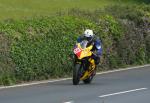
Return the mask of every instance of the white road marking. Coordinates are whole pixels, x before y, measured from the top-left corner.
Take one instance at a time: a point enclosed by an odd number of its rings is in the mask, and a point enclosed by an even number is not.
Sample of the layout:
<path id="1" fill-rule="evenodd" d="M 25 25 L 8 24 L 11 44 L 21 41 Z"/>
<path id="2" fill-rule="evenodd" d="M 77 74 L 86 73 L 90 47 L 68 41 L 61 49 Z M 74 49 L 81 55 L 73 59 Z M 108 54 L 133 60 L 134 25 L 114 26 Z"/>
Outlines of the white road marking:
<path id="1" fill-rule="evenodd" d="M 69 80 L 73 78 L 61 78 L 63 79 L 58 79 L 50 80 L 40 81 L 28 83 L 21 84 L 9 86 L 2 86 L 1 85 L 0 90 L 3 89 L 11 88 L 18 87 L 28 86 L 41 84 L 50 83 L 62 81 Z M 133 69 L 139 68 L 146 67 L 150 66 L 150 64 L 147 65 L 139 66 L 137 66 L 128 68 L 124 68 L 115 70 L 112 70 L 104 72 L 96 73 L 98 75 L 111 73 L 116 72 L 128 70 Z"/>
<path id="2" fill-rule="evenodd" d="M 129 70 L 134 69 L 146 67 L 150 66 L 150 64 L 146 65 L 140 66 L 138 66 L 126 68 L 122 68 L 115 70 L 110 70 L 110 71 L 95 73 L 99 75 L 102 74 L 106 74 L 116 72 Z"/>
<path id="3" fill-rule="evenodd" d="M 110 94 L 102 95 L 98 97 L 102 98 L 111 96 L 118 95 L 127 93 L 134 92 L 144 90 L 149 89 L 147 88 L 138 88 L 140 89 L 135 89 L 126 91 L 118 92 Z"/>
<path id="4" fill-rule="evenodd" d="M 73 101 L 69 101 L 67 102 L 63 102 L 66 103 L 75 103 Z"/>
<path id="5" fill-rule="evenodd" d="M 36 82 L 28 83 L 15 85 L 9 86 L 4 86 L 0 87 L 0 89 L 5 89 L 10 88 L 19 87 L 28 86 L 41 84 L 50 83 L 62 81 L 68 80 L 73 78 L 63 78 L 61 79 L 48 80 Z"/>

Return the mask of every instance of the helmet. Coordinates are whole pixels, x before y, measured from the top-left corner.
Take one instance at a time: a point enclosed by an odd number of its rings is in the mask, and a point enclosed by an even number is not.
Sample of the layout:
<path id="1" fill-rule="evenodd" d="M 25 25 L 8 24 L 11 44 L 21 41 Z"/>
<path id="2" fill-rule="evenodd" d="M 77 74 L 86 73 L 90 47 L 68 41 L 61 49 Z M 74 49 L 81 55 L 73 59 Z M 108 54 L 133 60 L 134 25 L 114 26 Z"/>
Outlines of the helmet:
<path id="1" fill-rule="evenodd" d="M 91 41 L 93 38 L 94 37 L 93 30 L 87 29 L 84 31 L 84 37 L 89 41 Z"/>

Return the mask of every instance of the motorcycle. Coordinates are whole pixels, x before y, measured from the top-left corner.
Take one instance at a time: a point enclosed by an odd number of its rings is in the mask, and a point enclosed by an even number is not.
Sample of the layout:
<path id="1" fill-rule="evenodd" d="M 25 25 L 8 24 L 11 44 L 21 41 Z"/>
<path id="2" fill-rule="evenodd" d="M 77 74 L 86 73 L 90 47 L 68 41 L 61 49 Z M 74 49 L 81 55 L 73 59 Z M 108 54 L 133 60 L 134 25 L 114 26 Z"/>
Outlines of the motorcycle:
<path id="1" fill-rule="evenodd" d="M 93 46 L 91 43 L 90 46 L 87 40 L 83 40 L 81 43 L 77 43 L 74 48 L 74 61 L 73 76 L 73 85 L 78 85 L 81 80 L 86 84 L 92 83 L 91 82 L 96 73 L 96 67 L 94 59 L 91 58 L 91 57 L 93 53 L 91 50 L 92 50 Z"/>

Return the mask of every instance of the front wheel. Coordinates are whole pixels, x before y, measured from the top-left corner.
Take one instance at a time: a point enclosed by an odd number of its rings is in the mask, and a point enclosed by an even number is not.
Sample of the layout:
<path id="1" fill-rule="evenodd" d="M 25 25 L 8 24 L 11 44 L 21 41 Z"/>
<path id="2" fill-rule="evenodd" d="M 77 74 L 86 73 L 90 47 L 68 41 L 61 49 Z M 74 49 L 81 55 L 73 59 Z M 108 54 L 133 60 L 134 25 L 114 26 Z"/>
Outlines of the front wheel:
<path id="1" fill-rule="evenodd" d="M 75 66 L 73 70 L 73 85 L 78 85 L 80 80 L 80 72 L 81 64 L 75 64 Z"/>

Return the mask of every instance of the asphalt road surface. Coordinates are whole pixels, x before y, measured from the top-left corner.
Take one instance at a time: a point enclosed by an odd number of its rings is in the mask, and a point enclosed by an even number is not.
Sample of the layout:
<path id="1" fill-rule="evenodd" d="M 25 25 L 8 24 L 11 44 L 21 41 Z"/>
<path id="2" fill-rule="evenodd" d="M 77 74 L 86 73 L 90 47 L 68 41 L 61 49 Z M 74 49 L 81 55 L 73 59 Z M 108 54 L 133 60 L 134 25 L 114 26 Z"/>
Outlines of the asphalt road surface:
<path id="1" fill-rule="evenodd" d="M 91 84 L 87 85 L 86 85 L 81 82 L 80 85 L 76 86 L 72 85 L 72 79 L 68 80 L 56 82 L 29 86 L 3 89 L 0 90 L 0 103 L 150 103 L 150 66 L 146 67 L 129 70 L 110 73 L 105 74 L 97 75 Z"/>

